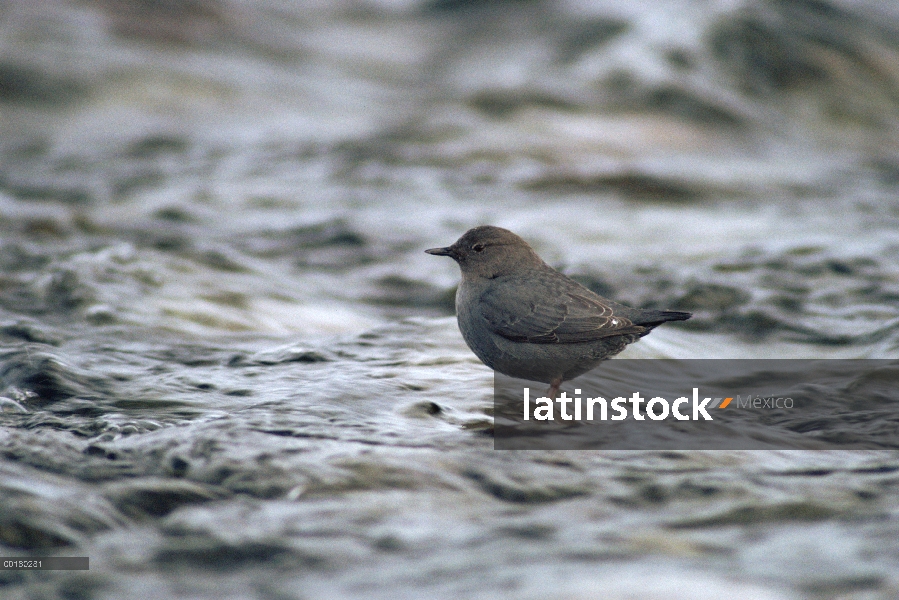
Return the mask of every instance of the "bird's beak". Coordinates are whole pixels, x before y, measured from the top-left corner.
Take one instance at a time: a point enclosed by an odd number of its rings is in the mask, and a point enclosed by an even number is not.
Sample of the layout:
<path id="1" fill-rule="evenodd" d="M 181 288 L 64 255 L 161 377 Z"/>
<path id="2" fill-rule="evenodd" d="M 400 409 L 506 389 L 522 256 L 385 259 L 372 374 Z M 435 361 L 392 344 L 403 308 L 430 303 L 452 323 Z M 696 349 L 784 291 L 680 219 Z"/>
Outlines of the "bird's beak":
<path id="1" fill-rule="evenodd" d="M 434 255 L 443 256 L 454 256 L 454 253 L 451 247 L 444 247 L 442 248 L 434 248 L 425 250 L 426 253 Z"/>

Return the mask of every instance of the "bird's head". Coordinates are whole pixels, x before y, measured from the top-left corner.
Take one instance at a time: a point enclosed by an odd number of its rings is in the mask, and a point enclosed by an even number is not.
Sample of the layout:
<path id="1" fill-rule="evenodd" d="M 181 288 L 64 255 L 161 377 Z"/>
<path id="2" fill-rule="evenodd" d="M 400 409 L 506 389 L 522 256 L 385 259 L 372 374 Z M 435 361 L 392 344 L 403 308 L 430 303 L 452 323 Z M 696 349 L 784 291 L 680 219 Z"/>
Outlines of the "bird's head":
<path id="1" fill-rule="evenodd" d="M 464 278 L 492 278 L 512 273 L 517 270 L 545 264 L 522 238 L 508 230 L 493 226 L 480 226 L 469 230 L 451 246 L 426 250 L 425 252 L 434 255 L 451 257 L 459 264 Z"/>

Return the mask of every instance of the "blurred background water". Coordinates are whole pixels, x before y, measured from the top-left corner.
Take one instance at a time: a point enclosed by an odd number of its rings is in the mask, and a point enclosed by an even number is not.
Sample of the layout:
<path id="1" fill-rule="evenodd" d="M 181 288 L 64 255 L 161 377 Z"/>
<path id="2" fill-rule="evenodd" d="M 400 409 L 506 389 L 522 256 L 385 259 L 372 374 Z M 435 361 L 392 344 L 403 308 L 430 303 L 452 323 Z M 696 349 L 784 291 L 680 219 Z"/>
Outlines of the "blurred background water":
<path id="1" fill-rule="evenodd" d="M 899 7 L 874 0 L 469 1 L 2 0 L 0 15 L 0 555 L 90 555 L 90 572 L 0 572 L 2 598 L 418 598 L 883 599 L 899 597 L 899 456 L 894 452 L 498 452 L 492 443 L 492 375 L 464 346 L 452 316 L 457 266 L 421 251 L 450 243 L 471 226 L 490 222 L 523 235 L 548 262 L 606 296 L 636 306 L 694 311 L 692 321 L 660 328 L 622 354 L 631 358 L 893 358 L 899 346 Z"/>

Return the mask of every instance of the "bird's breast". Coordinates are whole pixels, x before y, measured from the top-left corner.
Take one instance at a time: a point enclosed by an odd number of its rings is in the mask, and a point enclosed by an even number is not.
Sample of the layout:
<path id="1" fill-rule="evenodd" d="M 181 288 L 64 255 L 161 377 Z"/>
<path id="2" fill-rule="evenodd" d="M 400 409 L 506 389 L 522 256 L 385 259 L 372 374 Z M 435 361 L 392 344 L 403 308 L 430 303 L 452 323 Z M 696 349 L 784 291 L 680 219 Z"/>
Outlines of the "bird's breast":
<path id="1" fill-rule="evenodd" d="M 469 284 L 463 280 L 456 291 L 456 309 L 458 326 L 465 342 L 478 358 L 488 366 L 492 368 L 496 358 L 502 353 L 493 340 L 495 335 L 482 315 L 479 309 L 480 296 L 483 292 L 478 286 Z"/>

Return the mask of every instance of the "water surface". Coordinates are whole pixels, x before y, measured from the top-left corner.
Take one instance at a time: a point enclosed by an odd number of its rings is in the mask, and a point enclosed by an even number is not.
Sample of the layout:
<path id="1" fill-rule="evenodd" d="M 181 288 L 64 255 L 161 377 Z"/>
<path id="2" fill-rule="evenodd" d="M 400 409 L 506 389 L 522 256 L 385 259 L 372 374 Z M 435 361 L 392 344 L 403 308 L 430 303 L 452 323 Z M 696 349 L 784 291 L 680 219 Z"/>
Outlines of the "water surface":
<path id="1" fill-rule="evenodd" d="M 192 3 L 78 2 L 3 3 L 0 16 L 0 555 L 90 555 L 90 572 L 0 572 L 3 598 L 490 598 L 885 599 L 899 596 L 897 494 L 899 455 L 892 451 L 589 452 L 493 450 L 492 375 L 465 347 L 452 316 L 457 267 L 422 250 L 449 244 L 469 227 L 491 222 L 526 237 L 546 261 L 604 295 L 636 306 L 693 311 L 692 321 L 664 326 L 623 353 L 629 358 L 894 358 L 899 348 L 899 152 L 895 143 L 899 120 L 899 13 L 878 2 L 437 2 L 248 3 L 206 0 Z"/>

